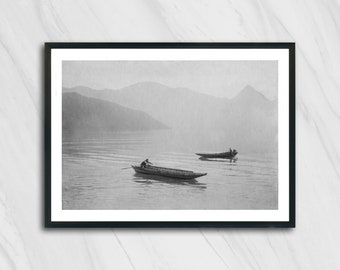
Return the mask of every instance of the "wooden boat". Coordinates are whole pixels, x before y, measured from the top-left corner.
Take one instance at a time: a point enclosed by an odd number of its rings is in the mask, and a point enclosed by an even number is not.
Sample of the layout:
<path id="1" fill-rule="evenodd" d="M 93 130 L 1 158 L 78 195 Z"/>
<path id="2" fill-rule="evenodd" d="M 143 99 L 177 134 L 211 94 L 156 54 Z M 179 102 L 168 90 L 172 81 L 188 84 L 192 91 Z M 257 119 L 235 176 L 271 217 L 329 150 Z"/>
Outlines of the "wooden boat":
<path id="1" fill-rule="evenodd" d="M 172 178 L 187 179 L 192 179 L 207 175 L 207 173 L 196 173 L 192 171 L 183 170 L 170 168 L 161 167 L 153 166 L 148 166 L 144 167 L 138 166 L 132 166 L 134 165 L 130 166 L 138 173 L 148 174 L 155 175 Z"/>
<path id="2" fill-rule="evenodd" d="M 236 156 L 238 152 L 237 151 L 233 152 L 227 151 L 229 152 L 217 153 L 197 153 L 195 154 L 204 158 L 214 158 L 231 159 L 235 159 Z"/>

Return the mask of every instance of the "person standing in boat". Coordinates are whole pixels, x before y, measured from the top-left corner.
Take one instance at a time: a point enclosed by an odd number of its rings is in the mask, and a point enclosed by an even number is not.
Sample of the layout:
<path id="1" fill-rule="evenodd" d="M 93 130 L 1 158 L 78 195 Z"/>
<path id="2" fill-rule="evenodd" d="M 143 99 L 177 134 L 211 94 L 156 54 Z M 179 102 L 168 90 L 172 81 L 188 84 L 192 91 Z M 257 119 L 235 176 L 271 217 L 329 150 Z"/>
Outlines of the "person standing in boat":
<path id="1" fill-rule="evenodd" d="M 144 168 L 148 166 L 148 165 L 152 165 L 151 161 L 150 163 L 148 159 L 145 160 L 139 165 Z"/>

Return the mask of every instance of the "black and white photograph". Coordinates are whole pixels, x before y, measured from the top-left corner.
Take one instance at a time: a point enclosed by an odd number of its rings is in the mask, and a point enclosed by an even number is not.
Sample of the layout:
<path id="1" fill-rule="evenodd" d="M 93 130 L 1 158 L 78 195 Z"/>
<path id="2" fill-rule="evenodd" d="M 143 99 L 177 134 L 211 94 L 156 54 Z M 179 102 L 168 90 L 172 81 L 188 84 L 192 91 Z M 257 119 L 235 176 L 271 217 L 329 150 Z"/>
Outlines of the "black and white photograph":
<path id="1" fill-rule="evenodd" d="M 53 218 L 53 196 L 58 198 L 59 213 L 66 213 L 62 221 L 244 221 L 289 221 L 288 212 L 289 205 L 288 126 L 289 107 L 279 113 L 280 97 L 288 104 L 288 70 L 283 73 L 281 66 L 288 62 L 288 57 L 282 61 L 282 57 L 267 57 L 265 51 L 261 51 L 262 57 L 242 57 L 242 50 L 235 53 L 226 47 L 226 56 L 216 57 L 216 49 L 209 55 L 209 48 L 198 51 L 187 49 L 167 52 L 160 49 L 150 49 L 149 56 L 145 56 L 143 49 L 131 53 L 131 49 L 123 51 L 114 48 L 89 57 L 88 53 L 77 50 L 83 57 L 74 56 L 75 49 L 69 53 L 61 49 L 61 55 L 72 55 L 58 59 L 59 74 L 54 77 L 52 60 L 51 90 L 52 96 L 52 214 Z M 56 89 L 59 98 L 58 109 L 58 132 L 53 133 L 53 94 Z M 59 141 L 57 167 L 53 167 L 53 137 L 59 135 Z M 279 160 L 280 153 L 285 159 L 286 168 L 280 167 Z M 274 214 L 283 212 L 286 219 L 276 219 Z M 61 189 L 57 195 L 53 195 L 57 181 Z M 112 219 L 98 219 L 96 213 L 104 217 L 106 212 Z M 56 180 L 53 170 L 59 166 L 60 170 Z M 107 59 L 102 59 L 106 51 L 113 51 L 113 55 L 108 54 Z M 280 196 L 284 205 L 279 209 Z M 240 213 L 239 220 L 231 216 Z M 207 56 L 200 55 L 201 51 L 208 52 Z M 287 81 L 278 85 L 282 77 Z M 283 175 L 279 178 L 279 167 Z"/>

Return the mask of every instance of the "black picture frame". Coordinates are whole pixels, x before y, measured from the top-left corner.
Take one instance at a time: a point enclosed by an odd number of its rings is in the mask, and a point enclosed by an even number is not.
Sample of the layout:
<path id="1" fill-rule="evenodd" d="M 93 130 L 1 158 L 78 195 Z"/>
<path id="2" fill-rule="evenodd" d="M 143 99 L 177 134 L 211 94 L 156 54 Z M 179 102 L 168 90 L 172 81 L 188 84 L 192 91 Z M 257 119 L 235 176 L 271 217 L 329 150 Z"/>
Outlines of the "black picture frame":
<path id="1" fill-rule="evenodd" d="M 229 227 L 238 228 L 294 228 L 296 223 L 295 210 L 295 104 L 295 43 L 287 42 L 276 42 L 220 43 L 143 43 L 79 43 L 49 42 L 45 44 L 45 101 L 44 124 L 44 137 L 45 141 L 44 146 L 45 162 L 44 166 L 45 170 L 45 207 L 44 219 L 46 228 L 201 228 L 205 227 L 218 228 L 225 228 Z M 287 49 L 289 52 L 289 220 L 285 221 L 228 221 L 224 222 L 218 221 L 173 221 L 169 222 L 153 221 L 135 221 L 131 222 L 123 221 L 116 222 L 108 221 L 53 221 L 51 213 L 51 197 L 52 193 L 51 174 L 52 169 L 51 160 L 51 135 L 53 131 L 51 128 L 51 59 L 52 50 L 57 49 L 117 49 L 115 48 L 134 49 L 217 49 Z"/>

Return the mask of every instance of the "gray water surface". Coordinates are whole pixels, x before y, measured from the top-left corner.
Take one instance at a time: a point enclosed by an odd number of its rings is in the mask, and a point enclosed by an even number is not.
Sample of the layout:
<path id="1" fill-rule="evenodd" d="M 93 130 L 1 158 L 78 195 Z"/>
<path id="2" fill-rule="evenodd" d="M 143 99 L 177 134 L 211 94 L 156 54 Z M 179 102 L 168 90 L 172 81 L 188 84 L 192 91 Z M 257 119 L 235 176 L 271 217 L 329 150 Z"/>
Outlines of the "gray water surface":
<path id="1" fill-rule="evenodd" d="M 114 133 L 99 137 L 70 139 L 63 139 L 63 160 L 62 164 L 63 186 L 63 209 L 184 209 L 278 209 L 278 184 L 277 155 L 269 154 L 249 154 L 239 153 L 236 163 L 231 163 L 227 160 L 200 160 L 186 143 L 186 147 L 177 147 L 173 140 L 167 140 L 171 135 L 160 132 L 150 132 L 130 133 Z M 207 175 L 196 179 L 187 181 L 135 173 L 131 166 L 139 163 L 147 158 L 156 165 L 208 173 Z"/>

